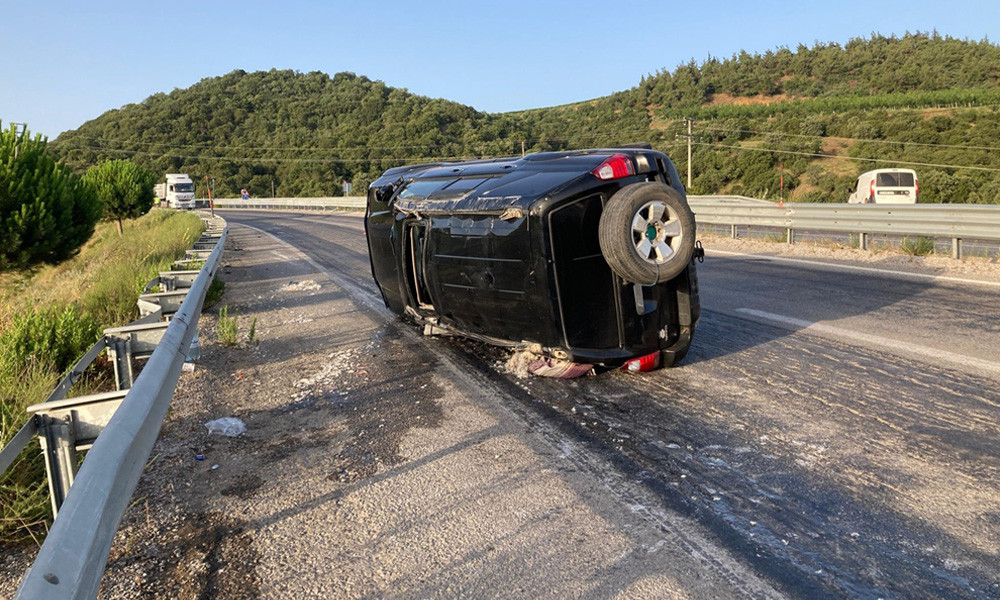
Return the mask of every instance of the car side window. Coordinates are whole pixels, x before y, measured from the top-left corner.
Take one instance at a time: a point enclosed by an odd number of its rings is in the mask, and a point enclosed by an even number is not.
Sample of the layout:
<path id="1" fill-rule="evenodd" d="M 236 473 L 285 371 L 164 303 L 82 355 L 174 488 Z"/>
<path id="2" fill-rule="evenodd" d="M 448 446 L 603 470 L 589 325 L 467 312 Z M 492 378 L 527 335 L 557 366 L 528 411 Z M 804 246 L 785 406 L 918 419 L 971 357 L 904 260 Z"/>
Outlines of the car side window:
<path id="1" fill-rule="evenodd" d="M 398 197 L 401 199 L 425 199 L 433 193 L 456 181 L 450 178 L 443 180 L 423 180 L 413 181 L 409 183 L 399 192 Z"/>

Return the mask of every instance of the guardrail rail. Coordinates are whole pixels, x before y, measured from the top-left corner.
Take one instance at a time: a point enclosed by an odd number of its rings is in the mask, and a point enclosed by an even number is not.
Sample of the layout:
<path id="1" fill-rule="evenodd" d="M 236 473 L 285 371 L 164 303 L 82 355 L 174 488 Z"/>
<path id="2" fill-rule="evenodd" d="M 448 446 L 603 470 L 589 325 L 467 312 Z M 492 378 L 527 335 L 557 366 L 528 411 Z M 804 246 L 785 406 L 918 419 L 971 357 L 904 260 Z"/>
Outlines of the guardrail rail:
<path id="1" fill-rule="evenodd" d="M 254 198 L 246 200 L 240 199 L 214 199 L 214 208 L 274 209 L 336 210 L 362 210 L 366 208 L 366 197 L 330 197 L 328 198 Z"/>
<path id="2" fill-rule="evenodd" d="M 730 226 L 733 238 L 738 226 L 758 226 L 784 229 L 787 243 L 794 243 L 796 231 L 819 231 L 858 234 L 858 245 L 868 250 L 872 234 L 925 236 L 950 240 L 953 258 L 962 258 L 962 240 L 1000 240 L 1000 205 L 923 204 L 903 205 L 812 203 L 778 203 L 739 195 L 715 195 L 711 196 L 689 195 L 688 199 L 699 223 Z M 296 209 L 314 210 L 365 209 L 365 197 L 326 198 L 222 199 L 213 201 L 216 208 Z"/>
<path id="3" fill-rule="evenodd" d="M 1000 206 L 992 205 L 925 204 L 893 205 L 884 204 L 772 203 L 733 201 L 740 197 L 726 197 L 722 200 L 708 200 L 703 196 L 695 196 L 690 203 L 698 223 L 730 226 L 732 236 L 736 237 L 736 226 L 758 226 L 785 229 L 787 243 L 794 243 L 796 231 L 821 231 L 859 234 L 859 247 L 868 249 L 871 234 L 918 236 L 951 239 L 952 258 L 962 258 L 962 240 L 1000 240 Z"/>
<path id="4" fill-rule="evenodd" d="M 141 317 L 126 326 L 105 329 L 102 337 L 74 366 L 45 401 L 27 408 L 33 415 L 0 453 L 0 473 L 9 466 L 37 432 L 44 455 L 55 521 L 33 564 L 22 581 L 16 596 L 17 600 L 60 599 L 95 599 L 114 537 L 158 435 L 184 362 L 199 356 L 197 324 L 209 286 L 219 266 L 228 230 L 223 219 L 208 220 L 208 227 L 184 260 L 174 263 L 181 266 L 204 262 L 199 270 L 163 271 L 147 285 L 138 302 Z M 115 372 L 116 391 L 69 398 L 64 397 L 90 364 L 106 350 Z M 77 472 L 77 451 L 89 451 Z M 135 361 L 144 359 L 147 363 L 136 377 Z"/>

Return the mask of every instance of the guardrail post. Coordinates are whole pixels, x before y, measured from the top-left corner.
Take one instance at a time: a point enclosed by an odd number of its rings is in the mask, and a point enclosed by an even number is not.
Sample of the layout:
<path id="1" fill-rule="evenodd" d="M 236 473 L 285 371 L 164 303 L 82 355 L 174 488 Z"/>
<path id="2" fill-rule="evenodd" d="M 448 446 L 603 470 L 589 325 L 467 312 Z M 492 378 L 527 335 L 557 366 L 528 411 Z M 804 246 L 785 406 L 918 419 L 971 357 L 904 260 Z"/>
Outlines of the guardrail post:
<path id="1" fill-rule="evenodd" d="M 788 245 L 794 244 L 794 231 L 792 228 L 788 228 L 787 230 L 786 228 L 786 241 Z"/>
<path id="2" fill-rule="evenodd" d="M 961 238 L 952 238 L 952 259 L 961 259 L 962 257 Z"/>
<path id="3" fill-rule="evenodd" d="M 738 237 L 737 232 L 737 225 L 733 224 L 735 225 L 731 225 L 731 237 L 732 239 L 736 239 Z"/>
<path id="4" fill-rule="evenodd" d="M 869 249 L 869 233 L 859 233 L 859 245 L 860 249 L 865 250 Z"/>
<path id="5" fill-rule="evenodd" d="M 110 338 L 108 341 L 108 346 L 107 350 L 114 368 L 116 387 L 117 390 L 124 390 L 128 389 L 132 386 L 133 380 L 131 362 L 130 340 L 121 338 Z"/>
<path id="6" fill-rule="evenodd" d="M 57 514 L 75 478 L 77 461 L 76 456 L 75 443 L 71 418 L 59 419 L 43 415 L 38 415 L 39 440 L 44 457 L 52 507 L 54 516 Z"/>

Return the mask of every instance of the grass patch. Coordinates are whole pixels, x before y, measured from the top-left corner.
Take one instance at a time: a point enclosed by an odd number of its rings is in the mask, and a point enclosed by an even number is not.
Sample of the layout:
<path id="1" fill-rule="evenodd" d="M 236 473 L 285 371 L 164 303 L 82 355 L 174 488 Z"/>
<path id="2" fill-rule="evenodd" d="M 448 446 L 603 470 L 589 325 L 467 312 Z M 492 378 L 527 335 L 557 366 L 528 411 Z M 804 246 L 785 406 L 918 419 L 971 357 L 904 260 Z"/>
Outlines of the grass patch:
<path id="1" fill-rule="evenodd" d="M 216 324 L 216 331 L 219 342 L 226 346 L 235 346 L 238 340 L 238 311 L 231 318 L 229 315 L 229 307 L 226 305 L 219 309 L 219 318 Z"/>
<path id="2" fill-rule="evenodd" d="M 905 237 L 900 246 L 901 250 L 906 254 L 912 256 L 927 256 L 933 254 L 935 249 L 934 238 L 921 236 L 914 238 Z"/>
<path id="3" fill-rule="evenodd" d="M 204 308 L 212 307 L 221 299 L 225 289 L 225 282 L 215 276 L 209 286 L 203 305 Z"/>
<path id="4" fill-rule="evenodd" d="M 0 277 L 0 446 L 8 442 L 27 419 L 26 406 L 44 401 L 66 371 L 97 339 L 103 328 L 125 324 L 138 316 L 136 300 L 146 283 L 182 255 L 199 238 L 203 225 L 196 215 L 171 211 L 154 211 L 142 217 L 125 223 L 125 236 L 118 236 L 114 223 L 102 223 L 77 256 L 60 264 L 16 273 L 7 273 Z M 0 545 L 41 539 L 46 532 L 47 521 L 51 518 L 43 461 L 36 441 L 29 445 L 15 463 L 0 478 Z M 72 395 L 103 391 L 108 380 L 107 373 L 91 373 L 74 387 Z"/>

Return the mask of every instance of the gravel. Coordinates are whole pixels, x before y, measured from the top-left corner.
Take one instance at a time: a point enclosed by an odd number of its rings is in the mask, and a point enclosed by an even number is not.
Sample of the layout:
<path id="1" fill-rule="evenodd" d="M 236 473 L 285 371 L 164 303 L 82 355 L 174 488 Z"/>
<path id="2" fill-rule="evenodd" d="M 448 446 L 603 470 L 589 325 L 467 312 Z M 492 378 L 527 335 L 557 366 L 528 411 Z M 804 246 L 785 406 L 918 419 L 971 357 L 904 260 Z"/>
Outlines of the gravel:
<path id="1" fill-rule="evenodd" d="M 100 598 L 468 598 L 491 597 L 516 598 L 693 598 L 780 597 L 778 593 L 701 534 L 693 522 L 680 526 L 660 509 L 637 511 L 637 490 L 625 502 L 618 491 L 635 486 L 584 449 L 533 422 L 504 406 L 501 392 L 469 376 L 406 325 L 355 302 L 299 252 L 258 231 L 235 226 L 220 275 L 228 284 L 220 305 L 204 313 L 201 322 L 202 358 L 193 372 L 182 373 L 172 407 L 111 550 Z M 240 341 L 234 348 L 221 345 L 213 332 L 221 304 L 239 317 Z M 6 553 L 0 584 L 0 596 L 11 596 L 31 556 Z M 239 417 L 247 431 L 235 438 L 210 434 L 204 424 L 220 417 Z M 251 318 L 257 318 L 255 341 L 246 339 Z"/>

